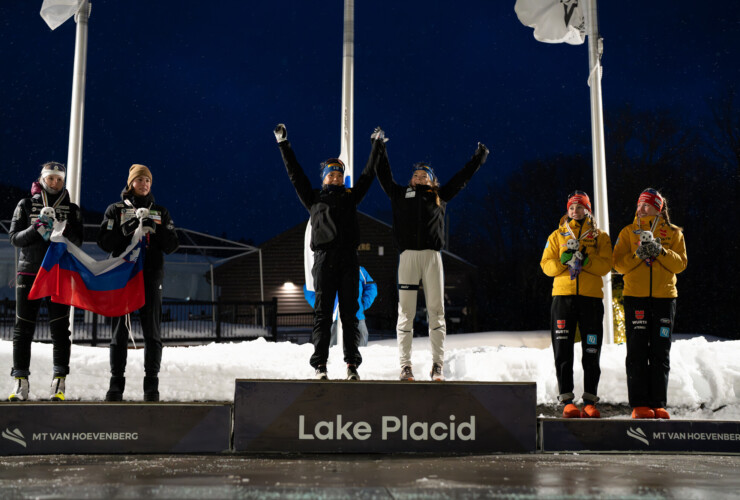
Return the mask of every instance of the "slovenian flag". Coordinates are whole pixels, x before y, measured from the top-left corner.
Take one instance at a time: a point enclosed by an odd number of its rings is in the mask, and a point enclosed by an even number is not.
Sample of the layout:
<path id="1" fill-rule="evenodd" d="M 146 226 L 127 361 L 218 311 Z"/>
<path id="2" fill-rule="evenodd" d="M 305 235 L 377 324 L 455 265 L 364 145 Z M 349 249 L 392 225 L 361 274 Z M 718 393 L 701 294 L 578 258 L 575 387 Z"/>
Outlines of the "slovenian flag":
<path id="1" fill-rule="evenodd" d="M 143 269 L 145 249 L 145 238 L 140 225 L 134 234 L 130 246 L 118 257 L 98 261 L 88 255 L 62 235 L 67 222 L 62 222 L 54 230 L 50 239 L 51 243 L 29 294 L 29 299 L 37 299 L 49 296 L 52 302 L 65 304 L 110 317 L 122 316 L 141 308 L 145 304 Z"/>

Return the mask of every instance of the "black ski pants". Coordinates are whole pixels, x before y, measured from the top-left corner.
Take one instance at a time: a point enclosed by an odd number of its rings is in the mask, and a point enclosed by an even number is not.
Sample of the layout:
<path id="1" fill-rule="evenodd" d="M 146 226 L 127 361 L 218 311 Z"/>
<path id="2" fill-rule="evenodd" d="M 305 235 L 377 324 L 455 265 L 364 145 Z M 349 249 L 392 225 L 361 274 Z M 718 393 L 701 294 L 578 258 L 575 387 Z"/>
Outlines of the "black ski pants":
<path id="1" fill-rule="evenodd" d="M 144 341 L 144 361 L 145 375 L 149 377 L 157 377 L 160 370 L 162 352 L 161 329 L 162 303 L 162 279 L 151 278 L 144 274 L 145 304 L 138 310 Z M 112 318 L 112 334 L 110 346 L 110 359 L 111 375 L 120 377 L 124 376 L 127 361 L 128 343 L 130 323 L 130 315 Z"/>
<path id="2" fill-rule="evenodd" d="M 627 353 L 626 358 L 626 368 L 629 403 L 631 407 L 643 406 L 653 408 L 664 408 L 667 403 L 667 389 L 669 377 L 671 341 L 676 310 L 676 298 L 657 298 L 624 296 Z"/>
<path id="3" fill-rule="evenodd" d="M 315 290 L 315 310 L 312 337 L 314 352 L 310 359 L 311 366 L 315 368 L 327 364 L 329 352 L 335 297 L 338 297 L 339 315 L 342 324 L 344 360 L 347 364 L 360 365 L 362 360 L 358 347 L 359 335 L 357 313 L 359 308 L 358 299 L 358 286 L 359 266 L 357 252 L 353 249 L 332 249 L 315 251 L 312 272 Z"/>
<path id="4" fill-rule="evenodd" d="M 551 333 L 555 362 L 556 373 L 561 401 L 566 401 L 574 398 L 573 364 L 574 360 L 574 344 L 577 326 L 580 332 L 582 349 L 582 363 L 584 375 L 584 390 L 583 399 L 589 401 L 597 401 L 597 391 L 601 373 L 599 361 L 603 339 L 603 318 L 604 314 L 603 299 L 576 295 L 554 296 L 551 308 Z"/>
<path id="5" fill-rule="evenodd" d="M 13 367 L 10 376 L 19 377 L 28 377 L 30 373 L 31 347 L 35 331 L 36 323 L 42 300 L 47 300 L 49 319 L 49 327 L 52 339 L 53 349 L 53 376 L 66 376 L 69 372 L 69 366 L 71 347 L 69 324 L 70 306 L 51 302 L 48 298 L 44 299 L 29 300 L 28 295 L 35 279 L 35 275 L 18 274 L 16 280 L 16 318 L 13 336 Z"/>

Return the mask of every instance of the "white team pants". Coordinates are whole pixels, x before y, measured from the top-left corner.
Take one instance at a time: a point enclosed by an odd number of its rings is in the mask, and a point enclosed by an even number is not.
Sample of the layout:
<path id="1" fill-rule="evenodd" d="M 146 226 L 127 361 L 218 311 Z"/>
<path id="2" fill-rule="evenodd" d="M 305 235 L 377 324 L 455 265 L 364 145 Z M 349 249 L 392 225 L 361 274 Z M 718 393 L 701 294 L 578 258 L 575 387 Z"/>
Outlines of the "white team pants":
<path id="1" fill-rule="evenodd" d="M 416 314 L 417 296 L 420 282 L 422 280 L 428 317 L 429 335 L 431 343 L 433 363 L 443 364 L 446 329 L 443 295 L 444 295 L 444 275 L 441 252 L 432 250 L 406 250 L 401 253 L 398 271 L 398 286 L 399 300 L 397 334 L 401 367 L 406 366 L 412 366 L 411 355 L 413 332 L 413 324 Z"/>

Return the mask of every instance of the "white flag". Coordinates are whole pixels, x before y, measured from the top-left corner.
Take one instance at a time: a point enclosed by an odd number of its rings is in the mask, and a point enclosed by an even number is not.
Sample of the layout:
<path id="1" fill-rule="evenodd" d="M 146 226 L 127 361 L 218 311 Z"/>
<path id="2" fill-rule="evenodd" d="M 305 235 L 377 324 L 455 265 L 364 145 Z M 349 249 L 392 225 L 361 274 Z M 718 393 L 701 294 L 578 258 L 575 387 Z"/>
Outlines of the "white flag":
<path id="1" fill-rule="evenodd" d="M 586 36 L 586 28 L 582 4 L 585 0 L 516 0 L 515 11 L 520 21 L 526 26 L 533 27 L 535 39 L 542 42 L 553 43 L 566 43 L 574 45 L 583 44 Z"/>
<path id="2" fill-rule="evenodd" d="M 310 247 L 312 232 L 311 220 L 309 218 L 304 235 L 304 273 L 306 288 L 310 291 L 315 291 L 315 289 L 312 272 L 314 261 L 314 252 Z"/>
<path id="3" fill-rule="evenodd" d="M 82 0 L 44 0 L 40 12 L 41 16 L 50 28 L 53 30 L 61 25 L 78 12 L 82 3 Z"/>

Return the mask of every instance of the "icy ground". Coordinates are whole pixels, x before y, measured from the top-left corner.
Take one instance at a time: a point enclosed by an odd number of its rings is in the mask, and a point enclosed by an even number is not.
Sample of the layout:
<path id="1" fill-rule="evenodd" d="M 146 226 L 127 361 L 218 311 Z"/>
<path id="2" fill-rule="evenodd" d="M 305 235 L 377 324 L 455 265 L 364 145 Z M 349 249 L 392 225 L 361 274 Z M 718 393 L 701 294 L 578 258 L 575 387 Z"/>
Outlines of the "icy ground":
<path id="1" fill-rule="evenodd" d="M 185 347 L 164 347 L 159 391 L 163 401 L 233 401 L 235 379 L 311 379 L 314 373 L 308 362 L 313 348 L 310 344 L 272 343 L 261 338 L 254 341 Z M 447 339 L 444 372 L 449 381 L 537 382 L 537 405 L 555 405 L 558 393 L 548 332 L 491 332 L 485 333 L 448 335 Z M 674 340 L 671 352 L 671 370 L 667 403 L 673 418 L 731 420 L 740 420 L 740 341 L 709 341 L 699 336 L 683 340 Z M 101 401 L 107 388 L 109 373 L 108 348 L 72 345 L 71 373 L 67 379 L 67 395 L 70 400 Z M 598 392 L 603 404 L 627 405 L 624 345 L 604 345 L 601 359 L 602 376 Z M 399 372 L 397 349 L 394 340 L 372 342 L 360 350 L 364 360 L 359 370 L 363 380 L 396 380 Z M 30 381 L 32 400 L 46 400 L 53 366 L 51 344 L 33 343 Z M 142 400 L 143 350 L 139 344 L 138 350 L 129 350 L 125 400 Z M 417 380 L 426 380 L 431 367 L 429 338 L 414 338 L 412 359 Z M 346 373 L 341 351 L 336 346 L 330 351 L 329 374 L 330 379 L 342 379 Z M 580 345 L 576 345 L 574 373 L 577 397 L 583 392 Z M 0 364 L 9 370 L 12 365 L 12 341 L 0 341 Z M 11 391 L 12 381 L 8 376 L 4 390 Z"/>

